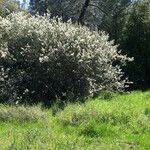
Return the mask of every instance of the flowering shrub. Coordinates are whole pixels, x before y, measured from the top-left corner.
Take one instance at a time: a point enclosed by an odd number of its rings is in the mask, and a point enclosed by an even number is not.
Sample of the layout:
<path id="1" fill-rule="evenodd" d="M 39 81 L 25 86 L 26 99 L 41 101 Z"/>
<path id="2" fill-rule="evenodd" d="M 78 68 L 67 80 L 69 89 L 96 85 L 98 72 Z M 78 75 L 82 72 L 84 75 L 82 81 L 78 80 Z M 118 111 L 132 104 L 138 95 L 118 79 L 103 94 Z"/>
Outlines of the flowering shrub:
<path id="1" fill-rule="evenodd" d="M 18 98 L 23 101 L 32 102 L 42 101 L 45 102 L 52 102 L 52 100 L 60 99 L 63 101 L 67 99 L 75 100 L 81 97 L 84 98 L 102 90 L 116 90 L 123 89 L 127 82 L 127 80 L 122 80 L 123 73 L 120 68 L 121 65 L 125 65 L 126 61 L 130 59 L 117 52 L 117 46 L 114 46 L 113 42 L 108 42 L 108 36 L 101 32 L 91 31 L 86 27 L 74 25 L 70 22 L 64 23 L 58 18 L 54 18 L 49 21 L 49 16 L 32 16 L 21 13 L 13 13 L 5 18 L 0 18 L 0 64 L 1 70 L 0 75 L 1 89 L 3 96 L 2 97 L 11 101 Z"/>

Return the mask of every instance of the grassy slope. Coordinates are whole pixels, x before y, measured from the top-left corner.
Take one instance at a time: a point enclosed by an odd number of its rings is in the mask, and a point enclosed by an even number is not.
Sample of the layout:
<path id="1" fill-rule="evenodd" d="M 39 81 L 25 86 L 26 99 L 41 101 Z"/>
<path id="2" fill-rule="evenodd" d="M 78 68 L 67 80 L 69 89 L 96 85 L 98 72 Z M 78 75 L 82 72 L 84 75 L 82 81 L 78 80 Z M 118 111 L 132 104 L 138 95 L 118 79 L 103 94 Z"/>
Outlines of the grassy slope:
<path id="1" fill-rule="evenodd" d="M 25 150 L 25 149 L 42 150 L 40 149 L 46 150 L 50 149 L 51 150 L 69 150 L 73 149 L 82 150 L 90 150 L 97 149 L 95 150 L 126 149 L 130 149 L 130 148 L 142 150 L 146 150 L 150 149 L 150 92 L 132 92 L 131 94 L 121 95 L 114 95 L 112 99 L 109 95 L 104 95 L 94 100 L 90 100 L 84 104 L 80 105 L 76 104 L 71 104 L 66 107 L 64 111 L 58 112 L 56 116 L 52 116 L 52 110 L 40 110 L 40 107 L 31 107 L 26 108 L 18 106 L 19 107 L 11 107 L 0 105 L 0 150 L 10 149 L 14 149 Z"/>

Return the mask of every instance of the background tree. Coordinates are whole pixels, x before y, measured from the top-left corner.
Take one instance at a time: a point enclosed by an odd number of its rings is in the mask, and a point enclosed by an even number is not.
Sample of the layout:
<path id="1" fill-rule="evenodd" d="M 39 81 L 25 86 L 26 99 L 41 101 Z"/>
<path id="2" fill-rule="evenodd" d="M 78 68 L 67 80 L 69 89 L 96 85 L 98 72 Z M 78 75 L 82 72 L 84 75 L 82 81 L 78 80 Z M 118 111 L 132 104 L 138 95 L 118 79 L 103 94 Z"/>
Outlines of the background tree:
<path id="1" fill-rule="evenodd" d="M 0 16 L 4 16 L 3 17 L 8 15 L 9 14 L 13 12 L 16 12 L 20 10 L 20 8 L 19 3 L 15 0 L 0 0 Z"/>
<path id="2" fill-rule="evenodd" d="M 119 41 L 118 41 L 120 37 L 122 30 L 123 27 L 125 22 L 126 13 L 128 6 L 132 5 L 131 4 L 131 0 L 106 0 L 108 1 L 102 0 L 104 1 L 99 1 L 99 5 L 97 5 L 103 9 L 103 14 L 99 26 L 98 24 L 99 30 L 103 30 L 109 33 L 110 39 L 116 40 L 115 41 L 115 43 L 119 43 Z"/>
<path id="3" fill-rule="evenodd" d="M 134 57 L 134 62 L 130 64 L 126 70 L 126 72 L 130 78 L 134 83 L 134 85 L 133 83 L 134 88 L 149 88 L 150 86 L 150 1 L 148 0 L 141 0 L 137 2 L 131 7 L 129 15 L 126 18 L 126 24 L 125 24 L 122 36 L 122 41 L 121 45 L 123 50 L 124 50 L 124 53 L 126 53 L 130 56 Z"/>
<path id="4" fill-rule="evenodd" d="M 30 4 L 31 12 L 33 13 L 38 12 L 41 14 L 45 13 L 45 12 L 47 8 L 50 12 L 52 16 L 57 16 L 62 17 L 63 20 L 66 21 L 70 19 L 74 22 L 79 22 L 86 25 L 91 26 L 99 26 L 99 29 L 104 30 L 109 33 L 112 38 L 117 38 L 118 34 L 119 34 L 117 30 L 118 29 L 120 25 L 123 12 L 127 7 L 127 6 L 131 4 L 131 0 L 64 0 L 46 0 L 42 1 L 38 0 L 30 0 Z M 112 28 L 116 27 L 116 31 L 112 31 Z M 117 34 L 113 33 L 112 32 L 117 32 L 115 33 Z"/>

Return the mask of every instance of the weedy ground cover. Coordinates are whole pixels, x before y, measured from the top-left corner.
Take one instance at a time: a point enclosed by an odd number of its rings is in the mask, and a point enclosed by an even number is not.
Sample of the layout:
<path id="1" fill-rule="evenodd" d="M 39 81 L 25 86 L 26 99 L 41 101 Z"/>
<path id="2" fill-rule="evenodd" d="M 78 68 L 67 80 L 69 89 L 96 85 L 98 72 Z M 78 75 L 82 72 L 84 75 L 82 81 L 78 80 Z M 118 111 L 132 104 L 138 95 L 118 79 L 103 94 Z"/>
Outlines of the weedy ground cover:
<path id="1" fill-rule="evenodd" d="M 97 149 L 95 150 L 125 149 L 146 150 L 150 149 L 150 92 L 143 92 L 137 91 L 132 93 L 124 94 L 115 94 L 107 93 L 102 94 L 96 98 L 89 100 L 83 104 L 68 104 L 62 111 L 58 111 L 53 117 L 52 109 L 44 109 L 40 106 L 14 106 L 0 105 L 0 149 L 16 149 L 18 150 L 23 149 L 40 150 L 42 149 L 47 150 L 51 150 L 55 149 L 59 150 L 69 150 L 73 149 L 82 150 L 90 150 Z"/>

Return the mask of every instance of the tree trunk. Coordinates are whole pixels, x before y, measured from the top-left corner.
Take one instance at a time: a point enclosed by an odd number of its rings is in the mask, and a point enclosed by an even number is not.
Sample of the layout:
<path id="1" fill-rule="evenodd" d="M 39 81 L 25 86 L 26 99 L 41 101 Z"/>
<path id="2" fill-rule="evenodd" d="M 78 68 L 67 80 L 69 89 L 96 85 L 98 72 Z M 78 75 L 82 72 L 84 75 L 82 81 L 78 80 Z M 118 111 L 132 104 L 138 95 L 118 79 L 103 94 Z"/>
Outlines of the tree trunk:
<path id="1" fill-rule="evenodd" d="M 78 24 L 84 25 L 84 21 L 83 20 L 87 9 L 90 3 L 90 0 L 85 0 L 85 2 L 81 10 L 80 16 L 79 16 L 78 20 Z"/>

